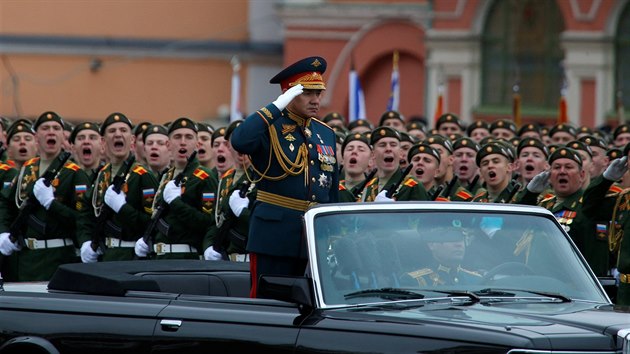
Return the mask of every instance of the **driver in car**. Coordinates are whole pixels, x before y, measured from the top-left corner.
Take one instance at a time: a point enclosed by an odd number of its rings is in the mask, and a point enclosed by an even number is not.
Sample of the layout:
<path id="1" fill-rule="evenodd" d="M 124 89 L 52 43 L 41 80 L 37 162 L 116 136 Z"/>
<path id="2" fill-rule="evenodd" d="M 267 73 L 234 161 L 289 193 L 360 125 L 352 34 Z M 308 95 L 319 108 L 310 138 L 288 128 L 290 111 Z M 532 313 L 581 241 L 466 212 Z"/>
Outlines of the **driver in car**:
<path id="1" fill-rule="evenodd" d="M 464 284 L 462 285 L 477 284 L 481 282 L 482 275 L 476 272 L 463 268 L 461 264 L 465 255 L 466 248 L 465 235 L 461 227 L 448 227 L 444 228 L 435 228 L 423 236 L 431 253 L 432 257 L 431 263 L 426 267 L 410 272 L 403 276 L 403 283 L 418 285 L 422 287 L 428 286 L 451 285 Z"/>

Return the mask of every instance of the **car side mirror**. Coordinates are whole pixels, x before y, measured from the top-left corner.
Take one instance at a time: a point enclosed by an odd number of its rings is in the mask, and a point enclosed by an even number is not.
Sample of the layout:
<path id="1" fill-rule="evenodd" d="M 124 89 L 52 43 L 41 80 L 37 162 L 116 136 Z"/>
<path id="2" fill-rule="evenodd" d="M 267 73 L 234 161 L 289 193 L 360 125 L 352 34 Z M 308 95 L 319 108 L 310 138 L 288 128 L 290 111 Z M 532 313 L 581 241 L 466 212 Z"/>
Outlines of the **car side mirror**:
<path id="1" fill-rule="evenodd" d="M 305 277 L 262 275 L 259 280 L 257 293 L 258 297 L 274 299 L 298 304 L 304 307 L 310 308 L 314 308 L 313 294 L 311 280 Z"/>

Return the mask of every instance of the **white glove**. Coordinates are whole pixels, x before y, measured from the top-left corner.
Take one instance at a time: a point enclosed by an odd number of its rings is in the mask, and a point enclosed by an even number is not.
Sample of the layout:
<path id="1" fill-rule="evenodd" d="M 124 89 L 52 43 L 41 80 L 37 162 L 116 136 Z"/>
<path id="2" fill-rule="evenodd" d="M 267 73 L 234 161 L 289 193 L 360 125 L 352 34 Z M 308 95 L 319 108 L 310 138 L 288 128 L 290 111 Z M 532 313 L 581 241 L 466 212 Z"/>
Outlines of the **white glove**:
<path id="1" fill-rule="evenodd" d="M 150 250 L 149 251 L 149 246 L 145 243 L 142 237 L 137 240 L 135 244 L 134 249 L 135 254 L 139 257 L 147 257 L 148 254 Z"/>
<path id="2" fill-rule="evenodd" d="M 375 202 L 394 202 L 395 200 L 386 196 L 387 190 L 382 190 L 384 191 L 379 192 L 377 196 L 375 198 Z"/>
<path id="3" fill-rule="evenodd" d="M 533 193 L 542 193 L 549 184 L 550 175 L 550 171 L 543 171 L 533 177 L 531 181 L 527 185 L 527 190 Z"/>
<path id="4" fill-rule="evenodd" d="M 43 178 L 39 178 L 35 183 L 33 188 L 33 192 L 36 198 L 43 207 L 48 210 L 54 199 L 54 194 L 52 186 L 45 186 Z"/>
<path id="5" fill-rule="evenodd" d="M 9 256 L 15 251 L 19 251 L 20 249 L 15 243 L 11 242 L 10 237 L 9 239 L 10 234 L 7 232 L 0 234 L 0 253 L 5 256 Z"/>
<path id="6" fill-rule="evenodd" d="M 239 192 L 239 190 L 235 190 L 230 196 L 229 201 L 229 205 L 232 211 L 236 217 L 239 217 L 243 210 L 248 207 L 249 201 L 250 200 L 246 197 L 240 197 Z"/>
<path id="7" fill-rule="evenodd" d="M 174 181 L 175 180 L 170 180 L 166 185 L 163 191 L 163 198 L 166 203 L 169 204 L 175 199 L 180 196 L 182 192 L 181 190 L 181 186 L 177 186 Z"/>
<path id="8" fill-rule="evenodd" d="M 610 181 L 616 181 L 622 178 L 628 169 L 627 156 L 613 160 L 606 169 L 603 173 L 603 177 Z"/>
<path id="9" fill-rule="evenodd" d="M 121 189 L 120 193 L 116 193 L 113 189 L 113 185 L 110 185 L 106 191 L 104 198 L 105 203 L 116 213 L 120 212 L 119 211 L 126 202 L 126 195 Z"/>
<path id="10" fill-rule="evenodd" d="M 209 246 L 204 252 L 204 258 L 205 260 L 214 261 L 222 260 L 222 257 L 220 253 L 216 252 L 213 248 L 213 246 Z"/>
<path id="11" fill-rule="evenodd" d="M 92 263 L 97 262 L 98 255 L 102 255 L 102 251 L 99 247 L 96 252 L 91 248 L 92 241 L 85 241 L 82 245 L 80 249 L 80 253 L 81 259 L 83 263 Z"/>
<path id="12" fill-rule="evenodd" d="M 619 286 L 620 278 L 620 273 L 617 268 L 612 268 L 611 271 L 611 275 L 615 278 L 615 282 L 617 286 Z"/>
<path id="13" fill-rule="evenodd" d="M 292 100 L 303 92 L 303 86 L 299 84 L 290 88 L 282 94 L 274 101 L 272 102 L 281 112 Z"/>

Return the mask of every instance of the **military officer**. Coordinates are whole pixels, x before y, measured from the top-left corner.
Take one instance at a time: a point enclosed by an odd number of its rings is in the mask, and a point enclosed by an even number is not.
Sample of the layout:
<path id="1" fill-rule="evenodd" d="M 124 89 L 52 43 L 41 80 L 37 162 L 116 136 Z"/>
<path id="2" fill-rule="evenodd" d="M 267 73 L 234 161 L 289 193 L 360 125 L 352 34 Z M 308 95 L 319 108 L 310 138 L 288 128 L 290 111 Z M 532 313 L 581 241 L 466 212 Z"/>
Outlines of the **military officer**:
<path id="1" fill-rule="evenodd" d="M 10 188 L 4 189 L 0 197 L 0 252 L 6 256 L 12 255 L 9 260 L 9 274 L 7 278 L 19 281 L 27 281 L 48 280 L 59 265 L 75 261 L 76 226 L 75 221 L 83 206 L 81 199 L 87 188 L 88 178 L 84 171 L 74 162 L 66 162 L 58 171 L 50 185 L 46 185 L 41 177 L 51 164 L 55 163 L 62 152 L 64 123 L 61 117 L 54 112 L 48 111 L 39 116 L 34 125 L 36 139 L 39 147 L 40 155 L 24 163 L 15 182 Z M 19 212 L 19 207 L 31 192 L 38 203 L 29 216 L 26 228 L 23 232 L 25 244 L 22 248 L 11 240 L 10 227 Z"/>
<path id="2" fill-rule="evenodd" d="M 9 128 L 7 132 L 7 138 L 8 144 L 7 155 L 8 159 L 4 162 L 19 170 L 25 162 L 30 160 L 36 156 L 38 148 L 34 130 L 30 121 L 23 119 L 21 119 L 14 122 Z"/>
<path id="3" fill-rule="evenodd" d="M 613 143 L 614 147 L 622 149 L 630 142 L 630 124 L 621 124 L 614 129 L 613 134 Z"/>
<path id="4" fill-rule="evenodd" d="M 458 227 L 434 228 L 428 232 L 422 232 L 423 239 L 425 240 L 433 258 L 426 267 L 407 273 L 403 278 L 403 283 L 420 287 L 464 284 L 463 285 L 479 284 L 482 279 L 481 274 L 463 267 L 462 264 L 466 251 L 465 235 L 462 229 Z"/>
<path id="5" fill-rule="evenodd" d="M 147 165 L 158 181 L 161 178 L 162 174 L 167 170 L 170 165 L 171 160 L 168 148 L 168 129 L 162 125 L 150 125 L 145 131 L 142 136 L 144 148 L 144 155 L 147 162 Z"/>
<path id="6" fill-rule="evenodd" d="M 399 164 L 400 148 L 400 136 L 399 132 L 389 127 L 379 127 L 373 131 L 370 138 L 372 147 L 372 157 L 377 170 L 376 176 L 370 181 L 366 185 L 362 193 L 362 201 L 368 202 L 375 201 L 381 202 L 397 200 L 401 201 L 418 200 L 428 200 L 428 195 L 422 184 L 417 181 L 413 176 L 404 176 Z M 389 198 L 387 195 L 387 191 L 397 184 L 398 186 Z"/>
<path id="7" fill-rule="evenodd" d="M 122 260 L 132 260 L 134 256 L 134 251 L 135 242 L 145 229 L 150 219 L 152 202 L 157 188 L 157 181 L 154 175 L 136 160 L 127 170 L 125 164 L 129 162 L 133 142 L 132 123 L 124 114 L 116 112 L 109 115 L 102 124 L 99 130 L 105 144 L 105 153 L 109 162 L 101 168 L 90 191 L 86 195 L 85 202 L 86 206 L 79 219 L 79 231 L 78 238 L 81 245 L 81 260 L 85 263 L 96 262 L 101 254 L 103 261 Z M 112 184 L 117 176 L 125 181 L 119 194 L 114 190 Z M 106 248 L 97 248 L 101 244 Z"/>
<path id="8" fill-rule="evenodd" d="M 506 203 L 510 203 L 515 193 L 514 188 L 516 188 L 512 181 L 512 172 L 514 168 L 513 161 L 513 156 L 506 146 L 498 142 L 494 142 L 482 146 L 476 158 L 476 162 L 479 167 L 480 175 L 485 183 L 485 188 L 480 188 L 472 201 L 477 202 Z"/>
<path id="9" fill-rule="evenodd" d="M 584 143 L 589 146 L 592 154 L 592 162 L 590 174 L 592 179 L 599 177 L 606 169 L 610 161 L 606 153 L 607 151 L 607 146 L 603 139 L 592 135 L 586 135 L 579 138 L 579 141 Z"/>
<path id="10" fill-rule="evenodd" d="M 489 124 L 483 121 L 476 121 L 469 125 L 466 130 L 467 136 L 476 142 L 480 144 L 481 140 L 487 137 L 491 136 L 489 129 Z"/>
<path id="11" fill-rule="evenodd" d="M 364 186 L 367 172 L 369 168 L 372 150 L 368 139 L 366 135 L 358 133 L 351 133 L 345 138 L 341 148 L 344 170 L 344 179 L 340 181 L 339 198 L 339 202 L 355 202 L 362 197 L 360 195 Z"/>
<path id="12" fill-rule="evenodd" d="M 458 134 L 463 135 L 464 133 L 463 123 L 461 121 L 458 116 L 452 113 L 446 113 L 441 115 L 436 122 L 436 129 L 440 135 L 447 136 L 453 134 Z"/>
<path id="13" fill-rule="evenodd" d="M 223 258 L 222 251 L 230 261 L 249 261 L 249 256 L 246 251 L 246 244 L 249 231 L 250 209 L 250 199 L 255 199 L 255 186 L 250 183 L 247 177 L 253 171 L 245 172 L 249 167 L 249 160 L 246 156 L 235 151 L 231 145 L 230 138 L 235 128 L 242 123 L 242 119 L 231 123 L 226 129 L 225 138 L 230 152 L 235 163 L 234 167 L 224 172 L 218 183 L 215 202 L 215 225 L 208 230 L 203 240 L 204 260 L 219 260 Z M 242 189 L 244 196 L 240 195 Z"/>
<path id="14" fill-rule="evenodd" d="M 577 135 L 577 130 L 574 126 L 570 124 L 565 123 L 563 124 L 557 124 L 552 127 L 549 131 L 549 136 L 552 144 L 565 145 L 569 142 L 575 140 Z"/>
<path id="15" fill-rule="evenodd" d="M 548 186 L 544 186 L 545 190 L 538 194 L 536 202 L 532 199 L 529 203 L 522 198 L 528 197 L 533 198 L 532 196 L 528 196 L 527 187 L 530 181 L 536 176 L 549 169 L 549 165 L 548 161 L 549 151 L 545 145 L 538 139 L 530 137 L 526 137 L 520 142 L 517 148 L 517 157 L 516 164 L 518 181 L 522 186 L 513 201 L 525 204 L 537 204 L 540 200 L 554 196 L 551 190 Z"/>
<path id="16" fill-rule="evenodd" d="M 168 130 L 169 140 L 168 145 L 173 161 L 173 165 L 162 177 L 154 202 L 153 211 L 159 205 L 167 204 L 168 208 L 159 216 L 153 244 L 153 251 L 158 259 L 199 259 L 203 236 L 214 223 L 213 212 L 217 182 L 210 175 L 211 171 L 201 166 L 196 158 L 188 166 L 188 159 L 198 146 L 197 128 L 195 123 L 189 118 L 181 117 L 171 123 Z M 135 252 L 138 257 L 147 257 L 151 250 L 143 238 L 138 238 L 135 247 Z M 181 177 L 181 184 L 174 183 L 177 176 Z"/>
<path id="17" fill-rule="evenodd" d="M 460 191 L 455 191 L 455 193 L 460 193 L 460 197 L 467 201 L 471 200 L 473 196 L 481 186 L 482 183 L 479 180 L 479 172 L 478 167 L 476 164 L 476 156 L 480 148 L 480 146 L 471 138 L 464 138 L 456 139 L 453 143 L 453 172 L 458 178 L 458 183 L 461 187 Z"/>
<path id="18" fill-rule="evenodd" d="M 283 93 L 275 101 L 252 114 L 234 131 L 231 139 L 234 150 L 250 156 L 258 189 L 257 198 L 251 217 L 247 249 L 250 253 L 250 267 L 252 279 L 252 295 L 256 297 L 258 276 L 262 274 L 304 275 L 307 260 L 306 245 L 303 238 L 301 217 L 306 209 L 313 203 L 337 202 L 339 181 L 336 157 L 336 136 L 332 129 L 316 118 L 325 86 L 322 76 L 326 68 L 326 61 L 320 57 L 309 57 L 296 62 L 280 72 L 269 83 L 280 84 Z"/>
<path id="19" fill-rule="evenodd" d="M 93 181 L 100 168 L 99 167 L 101 162 L 103 149 L 101 139 L 99 132 L 99 128 L 96 124 L 88 122 L 84 122 L 75 126 L 69 137 L 69 141 L 71 145 L 73 155 L 73 159 L 85 172 L 88 176 L 89 180 Z"/>

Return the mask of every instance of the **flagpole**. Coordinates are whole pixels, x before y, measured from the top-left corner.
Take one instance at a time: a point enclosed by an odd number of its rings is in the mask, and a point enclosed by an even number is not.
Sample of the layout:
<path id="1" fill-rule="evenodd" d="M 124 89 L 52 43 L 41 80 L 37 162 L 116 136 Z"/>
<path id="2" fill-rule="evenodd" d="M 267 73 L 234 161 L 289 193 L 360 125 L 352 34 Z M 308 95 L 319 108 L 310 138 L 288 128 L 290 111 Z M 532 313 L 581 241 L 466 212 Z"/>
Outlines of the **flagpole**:
<path id="1" fill-rule="evenodd" d="M 521 109 L 521 103 L 520 86 L 518 81 L 514 84 L 513 89 L 513 105 L 512 110 L 514 123 L 516 124 L 517 128 L 519 128 L 522 126 Z"/>
<path id="2" fill-rule="evenodd" d="M 240 107 L 240 62 L 237 56 L 233 56 L 230 63 L 232 67 L 231 92 L 230 113 L 229 121 L 232 122 L 242 119 L 243 117 Z"/>

